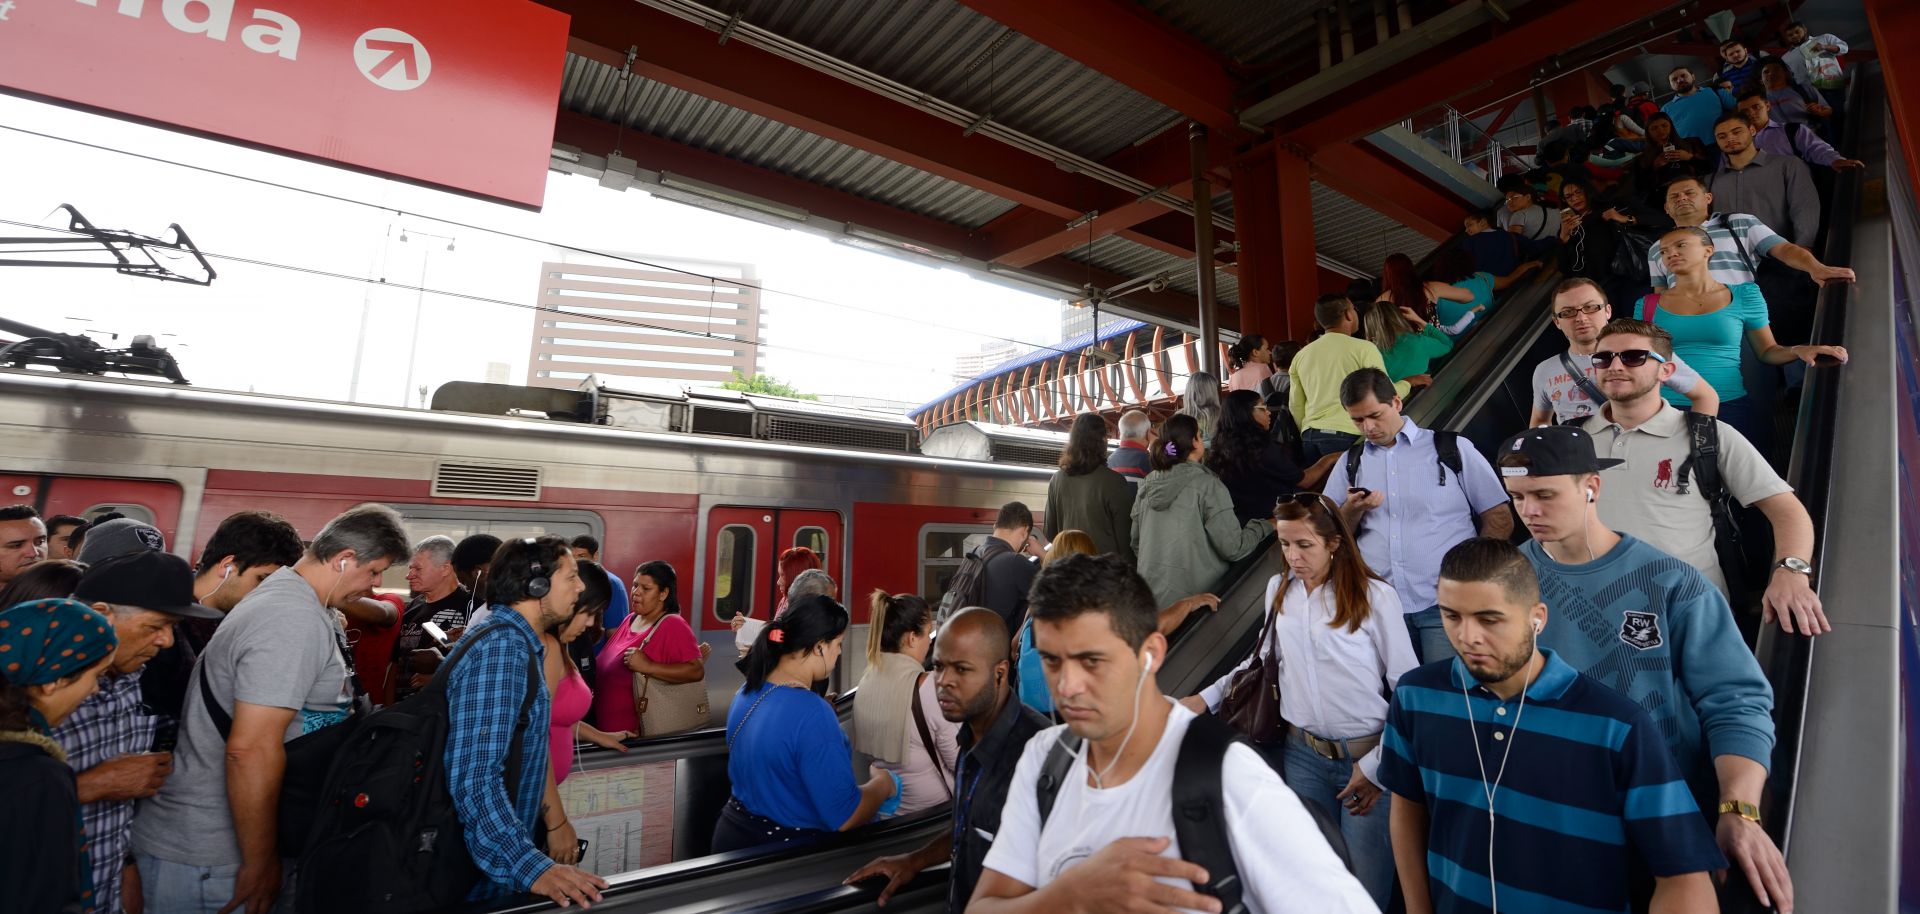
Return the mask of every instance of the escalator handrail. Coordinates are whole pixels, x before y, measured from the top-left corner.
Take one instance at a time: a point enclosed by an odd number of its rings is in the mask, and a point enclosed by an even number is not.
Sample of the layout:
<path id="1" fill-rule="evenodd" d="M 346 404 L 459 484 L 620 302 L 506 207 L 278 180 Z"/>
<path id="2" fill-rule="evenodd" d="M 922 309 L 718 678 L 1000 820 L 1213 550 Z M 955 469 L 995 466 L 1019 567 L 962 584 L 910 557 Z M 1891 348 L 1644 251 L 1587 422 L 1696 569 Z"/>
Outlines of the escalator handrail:
<path id="1" fill-rule="evenodd" d="M 743 871 L 773 871 L 783 863 L 814 855 L 844 850 L 851 846 L 893 838 L 918 837 L 931 838 L 950 827 L 952 815 L 950 803 L 907 816 L 874 823 L 799 846 L 769 846 L 744 849 L 678 861 L 604 877 L 609 885 L 602 895 L 609 901 L 691 878 L 710 878 Z M 522 895 L 508 901 L 469 905 L 465 910 L 477 914 L 526 914 L 555 910 L 554 902 Z"/>
<path id="2" fill-rule="evenodd" d="M 1776 625 L 1766 625 L 1757 637 L 1756 652 L 1774 690 L 1776 739 L 1763 811 L 1764 826 L 1784 854 L 1788 853 L 1815 640 L 1811 635 L 1782 633 Z M 1824 359 L 1806 371 L 1787 480 L 1808 510 L 1815 532 L 1813 554 L 1807 557 L 1815 569 L 1811 583 L 1818 592 L 1831 517 L 1829 507 L 1833 484 L 1833 458 L 1841 382 L 1838 362 Z M 1838 170 L 1828 213 L 1828 237 L 1822 260 L 1829 265 L 1851 263 L 1852 236 L 1862 176 L 1860 170 Z M 1827 282 L 1817 295 L 1812 342 L 1819 344 L 1840 344 L 1845 338 L 1850 283 Z M 1861 121 L 1870 114 L 1861 107 L 1867 76 L 1859 72 L 1848 88 L 1846 111 L 1850 112 L 1840 148 L 1854 155 Z"/>

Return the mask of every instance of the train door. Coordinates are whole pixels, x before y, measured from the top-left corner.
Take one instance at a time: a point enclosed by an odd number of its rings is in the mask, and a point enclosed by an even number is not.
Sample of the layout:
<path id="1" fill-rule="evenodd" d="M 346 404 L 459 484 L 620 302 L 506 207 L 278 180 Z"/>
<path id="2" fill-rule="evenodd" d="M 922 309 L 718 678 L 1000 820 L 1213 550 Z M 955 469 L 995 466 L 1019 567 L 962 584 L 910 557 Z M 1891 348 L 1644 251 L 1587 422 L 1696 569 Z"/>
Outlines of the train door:
<path id="1" fill-rule="evenodd" d="M 710 644 L 716 657 L 736 657 L 737 648 L 730 622 L 736 613 L 763 622 L 771 619 L 779 599 L 776 590 L 779 554 L 796 545 L 804 545 L 822 555 L 825 570 L 840 583 L 845 569 L 844 525 L 838 512 L 820 510 L 723 506 L 708 510 L 702 606 L 689 607 L 699 639 Z M 709 689 L 716 715 L 739 680 L 730 663 L 709 662 L 707 666 Z M 849 643 L 864 643 L 864 628 L 857 639 L 850 637 Z"/>
<path id="2" fill-rule="evenodd" d="M 7 493 L 6 503 L 32 504 L 45 517 L 63 513 L 88 519 L 112 511 L 152 525 L 160 530 L 171 551 L 186 555 L 194 544 L 178 541 L 179 535 L 191 536 L 192 531 L 182 531 L 179 527 L 183 496 L 181 487 L 173 481 L 0 473 L 0 490 Z"/>

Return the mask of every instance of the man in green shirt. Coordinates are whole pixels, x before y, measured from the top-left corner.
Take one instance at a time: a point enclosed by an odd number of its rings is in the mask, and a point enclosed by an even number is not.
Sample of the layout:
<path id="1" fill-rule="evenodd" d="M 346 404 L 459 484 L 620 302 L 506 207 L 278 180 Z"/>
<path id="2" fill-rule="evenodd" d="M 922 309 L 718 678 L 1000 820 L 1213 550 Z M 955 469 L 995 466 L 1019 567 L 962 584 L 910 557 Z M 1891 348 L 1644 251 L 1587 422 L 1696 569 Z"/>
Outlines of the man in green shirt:
<path id="1" fill-rule="evenodd" d="M 1352 302 L 1345 295 L 1331 294 L 1316 300 L 1315 320 L 1326 332 L 1300 350 L 1292 362 L 1289 408 L 1301 432 L 1303 457 L 1309 466 L 1329 454 L 1341 453 L 1360 440 L 1359 431 L 1338 400 L 1341 382 L 1355 370 L 1369 367 L 1386 370 L 1380 350 L 1373 344 L 1352 335 L 1360 323 Z M 1412 389 L 1404 379 L 1394 383 L 1397 394 L 1405 397 Z"/>

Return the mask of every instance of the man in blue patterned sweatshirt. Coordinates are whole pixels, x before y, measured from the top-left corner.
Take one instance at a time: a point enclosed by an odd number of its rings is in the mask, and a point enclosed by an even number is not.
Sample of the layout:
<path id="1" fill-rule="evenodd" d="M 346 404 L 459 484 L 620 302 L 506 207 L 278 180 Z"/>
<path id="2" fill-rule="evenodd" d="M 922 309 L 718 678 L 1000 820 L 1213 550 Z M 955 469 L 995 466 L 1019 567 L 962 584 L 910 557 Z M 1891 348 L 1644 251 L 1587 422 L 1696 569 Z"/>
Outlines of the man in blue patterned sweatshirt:
<path id="1" fill-rule="evenodd" d="M 1534 565 L 1546 606 L 1557 621 L 1539 640 L 1573 667 L 1643 705 L 1662 731 L 1703 809 L 1713 811 L 1715 837 L 1721 850 L 1748 879 L 1760 901 L 1790 912 L 1793 887 L 1781 853 L 1760 826 L 1758 807 L 1774 741 L 1771 688 L 1740 633 L 1725 598 L 1697 569 L 1631 536 L 1616 533 L 1599 522 L 1596 507 L 1604 470 L 1619 461 L 1596 457 L 1591 437 L 1574 426 L 1534 428 L 1506 440 L 1495 458 L 1517 514 L 1534 538 L 1520 548 Z"/>

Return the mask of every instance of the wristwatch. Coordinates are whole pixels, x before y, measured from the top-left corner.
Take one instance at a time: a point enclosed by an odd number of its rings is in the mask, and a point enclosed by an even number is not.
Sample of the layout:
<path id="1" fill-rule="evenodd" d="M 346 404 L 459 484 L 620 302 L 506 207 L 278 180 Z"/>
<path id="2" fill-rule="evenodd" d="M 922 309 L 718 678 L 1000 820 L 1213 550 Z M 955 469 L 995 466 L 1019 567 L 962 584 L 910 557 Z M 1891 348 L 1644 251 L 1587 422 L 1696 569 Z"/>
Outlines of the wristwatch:
<path id="1" fill-rule="evenodd" d="M 1811 564 L 1800 558 L 1792 556 L 1788 556 L 1781 559 L 1775 564 L 1774 568 L 1787 570 L 1791 572 L 1803 575 L 1810 575 L 1813 570 Z"/>
<path id="2" fill-rule="evenodd" d="M 1718 814 L 1734 813 L 1757 824 L 1761 822 L 1759 809 L 1756 805 L 1736 800 L 1728 800 L 1720 803 L 1717 809 Z"/>

